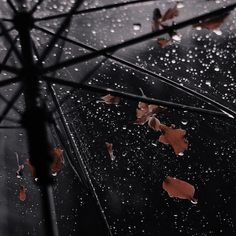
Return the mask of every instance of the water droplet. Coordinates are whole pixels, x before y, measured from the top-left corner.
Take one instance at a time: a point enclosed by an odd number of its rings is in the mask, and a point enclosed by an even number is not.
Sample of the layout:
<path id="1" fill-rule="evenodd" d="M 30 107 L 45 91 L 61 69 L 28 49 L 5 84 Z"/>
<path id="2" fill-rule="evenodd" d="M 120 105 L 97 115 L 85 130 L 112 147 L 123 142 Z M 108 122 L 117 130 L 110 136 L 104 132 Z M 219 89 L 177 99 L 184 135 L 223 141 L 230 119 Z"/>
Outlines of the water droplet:
<path id="1" fill-rule="evenodd" d="M 188 121 L 187 120 L 183 120 L 180 122 L 184 125 L 187 125 L 188 123 Z"/>
<path id="2" fill-rule="evenodd" d="M 217 67 L 215 67 L 214 70 L 218 72 L 220 69 Z"/>
<path id="3" fill-rule="evenodd" d="M 133 30 L 138 31 L 141 29 L 141 24 L 139 23 L 134 23 L 133 26 Z"/>
<path id="4" fill-rule="evenodd" d="M 192 204 L 196 205 L 198 202 L 198 200 L 196 199 L 192 199 L 191 202 Z"/>
<path id="5" fill-rule="evenodd" d="M 184 154 L 185 153 L 181 152 L 177 155 L 179 156 L 183 156 Z"/>
<path id="6" fill-rule="evenodd" d="M 222 36 L 222 31 L 220 29 L 217 29 L 213 30 L 214 33 L 220 36 L 221 34 Z"/>

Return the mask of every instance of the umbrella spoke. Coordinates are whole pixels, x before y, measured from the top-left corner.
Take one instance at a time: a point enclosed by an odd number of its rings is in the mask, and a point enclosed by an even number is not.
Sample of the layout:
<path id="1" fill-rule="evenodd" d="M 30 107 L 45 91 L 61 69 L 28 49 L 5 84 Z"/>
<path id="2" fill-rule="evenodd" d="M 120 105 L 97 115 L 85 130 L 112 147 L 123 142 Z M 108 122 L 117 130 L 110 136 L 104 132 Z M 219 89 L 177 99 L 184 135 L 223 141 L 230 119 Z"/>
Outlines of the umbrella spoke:
<path id="1" fill-rule="evenodd" d="M 7 52 L 2 62 L 2 65 L 6 65 L 7 62 L 10 57 L 11 54 L 13 50 L 13 46 L 11 46 L 11 47 Z M 13 44 L 15 44 L 17 40 L 18 36 L 17 35 L 13 41 Z M 0 69 L 0 74 L 2 71 L 2 69 Z"/>
<path id="2" fill-rule="evenodd" d="M 135 1 L 124 2 L 112 4 L 109 4 L 104 6 L 91 8 L 77 11 L 74 12 L 73 15 L 77 15 L 89 13 L 111 9 L 121 7 L 138 4 L 142 4 L 148 2 L 154 2 L 158 0 L 141 0 L 143 1 L 137 0 L 133 0 Z M 62 14 L 58 14 L 51 16 L 49 16 L 41 18 L 35 19 L 36 23 L 38 21 L 43 21 L 47 20 L 56 19 L 64 17 L 67 17 L 69 13 L 60 13 Z"/>
<path id="3" fill-rule="evenodd" d="M 9 32 L 13 30 L 14 28 L 14 26 L 10 27 L 10 28 L 5 31 L 8 32 Z M 5 34 L 1 32 L 0 35 L 1 36 L 5 36 Z M 3 19 L 3 21 L 4 21 L 4 20 Z"/>
<path id="4" fill-rule="evenodd" d="M 15 74 L 19 74 L 20 73 L 20 69 L 15 67 L 10 66 L 2 64 L 1 62 L 0 64 L 0 69 L 1 71 L 5 71 Z"/>
<path id="5" fill-rule="evenodd" d="M 2 100 L 7 104 L 9 104 L 9 102 L 1 93 L 0 96 L 1 101 Z M 22 115 L 22 113 L 18 111 L 18 110 L 13 104 L 12 108 L 15 112 L 21 115 Z"/>
<path id="6" fill-rule="evenodd" d="M 227 113 L 231 114 L 232 116 L 236 116 L 236 112 L 227 107 L 220 103 L 212 99 L 207 96 L 200 93 L 188 87 L 180 85 L 180 84 L 165 77 L 157 74 L 156 73 L 146 69 L 138 66 L 132 63 L 118 57 L 106 53 L 102 54 L 102 55 L 115 61 L 119 63 L 135 70 L 153 77 L 175 88 L 201 100 L 210 104 L 216 108 L 224 111 Z M 84 48 L 93 52 L 98 52 L 100 51 L 92 47 L 86 45 L 82 43 L 69 38 L 68 37 L 60 36 L 60 38 L 73 44 Z M 47 29 L 38 26 L 34 26 L 38 29 L 46 33 L 50 34 L 54 34 L 54 33 Z"/>
<path id="7" fill-rule="evenodd" d="M 10 101 L 9 101 L 7 105 L 0 116 L 0 123 L 4 120 L 6 116 L 12 108 L 17 100 L 20 96 L 22 94 L 23 90 L 22 85 L 15 93 Z"/>
<path id="8" fill-rule="evenodd" d="M 24 127 L 22 126 L 0 126 L 0 129 L 24 129 Z"/>
<path id="9" fill-rule="evenodd" d="M 209 13 L 204 14 L 172 25 L 161 30 L 160 30 L 142 35 L 138 37 L 107 47 L 100 50 L 77 57 L 70 59 L 68 59 L 62 62 L 49 67 L 45 68 L 45 73 L 46 73 L 61 69 L 65 67 L 76 65 L 76 64 L 84 62 L 105 54 L 108 53 L 114 52 L 120 49 L 137 44 L 158 36 L 168 33 L 170 33 L 174 31 L 199 22 L 211 18 L 216 17 L 232 10 L 236 7 L 236 3 L 235 3 L 222 8 L 218 9 Z M 55 36 L 55 37 L 59 37 L 59 31 L 58 31 Z"/>
<path id="10" fill-rule="evenodd" d="M 22 57 L 16 46 L 16 45 L 13 41 L 9 33 L 2 22 L 0 20 L 0 27 L 2 28 L 2 32 L 4 35 L 9 44 L 11 45 L 12 49 L 17 57 L 22 64 Z"/>
<path id="11" fill-rule="evenodd" d="M 131 93 L 120 91 L 112 89 L 99 86 L 92 85 L 82 84 L 76 82 L 63 80 L 64 79 L 55 78 L 47 76 L 44 76 L 45 81 L 52 84 L 57 84 L 74 88 L 87 90 L 88 91 L 98 93 L 109 94 L 123 98 L 132 100 L 137 101 L 145 102 L 146 103 L 160 105 L 179 110 L 186 110 L 192 112 L 203 114 L 205 114 L 234 119 L 231 114 L 229 115 L 228 113 L 220 112 L 213 110 L 205 109 L 186 105 L 182 104 L 165 101 L 148 97 L 145 97 L 141 96 Z"/>
<path id="12" fill-rule="evenodd" d="M 72 15 L 75 10 L 76 12 L 76 9 L 80 7 L 80 6 L 83 2 L 83 0 L 77 0 L 72 7 L 69 12 L 68 15 L 62 23 L 55 34 L 55 35 L 51 40 L 49 43 L 48 47 L 46 47 L 44 51 L 43 51 L 38 63 L 41 64 L 49 54 L 58 40 L 59 40 L 59 37 L 65 30 L 69 25 L 73 15 Z"/>
<path id="13" fill-rule="evenodd" d="M 38 1 L 33 7 L 30 11 L 30 14 L 34 14 L 34 13 L 37 9 L 43 2 L 45 0 L 38 0 Z"/>
<path id="14" fill-rule="evenodd" d="M 7 0 L 7 2 L 9 6 L 15 14 L 16 13 L 17 13 L 16 7 L 14 5 L 11 1 L 12 0 Z"/>

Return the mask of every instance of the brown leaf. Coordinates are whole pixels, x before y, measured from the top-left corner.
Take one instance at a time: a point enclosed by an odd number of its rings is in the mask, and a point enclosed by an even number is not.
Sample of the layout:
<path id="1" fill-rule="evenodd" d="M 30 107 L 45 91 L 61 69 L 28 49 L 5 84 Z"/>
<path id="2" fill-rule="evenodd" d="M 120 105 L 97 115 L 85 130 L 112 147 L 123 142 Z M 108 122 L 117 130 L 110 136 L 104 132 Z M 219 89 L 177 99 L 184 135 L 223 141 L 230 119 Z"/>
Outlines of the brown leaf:
<path id="1" fill-rule="evenodd" d="M 111 143 L 105 142 L 107 149 L 108 152 L 112 161 L 115 160 L 115 157 L 113 153 L 113 144 Z"/>
<path id="2" fill-rule="evenodd" d="M 163 48 L 171 44 L 172 40 L 170 39 L 162 38 L 158 38 L 157 41 L 158 44 Z"/>
<path id="3" fill-rule="evenodd" d="M 230 14 L 224 14 L 226 15 L 219 16 L 212 19 L 207 20 L 193 25 L 194 28 L 201 27 L 199 28 L 204 28 L 209 30 L 213 30 L 217 29 L 223 24 L 225 20 L 228 16 Z"/>
<path id="4" fill-rule="evenodd" d="M 105 103 L 110 105 L 113 104 L 114 105 L 118 105 L 120 102 L 120 97 L 113 96 L 109 94 L 100 98 L 105 102 Z"/>
<path id="5" fill-rule="evenodd" d="M 21 185 L 20 188 L 19 197 L 20 201 L 25 201 L 26 200 L 26 196 L 27 188 L 25 186 Z"/>
<path id="6" fill-rule="evenodd" d="M 155 117 L 150 117 L 148 122 L 148 126 L 152 129 L 156 131 L 160 131 L 160 127 L 161 123 L 160 123 L 159 119 L 158 119 Z"/>
<path id="7" fill-rule="evenodd" d="M 173 19 L 173 18 L 178 16 L 179 15 L 179 11 L 177 7 L 178 4 L 176 4 L 173 8 L 169 8 L 164 14 L 162 18 L 162 22 L 166 22 L 165 21 Z"/>
<path id="8" fill-rule="evenodd" d="M 193 203 L 197 203 L 197 201 L 194 197 L 195 189 L 192 185 L 182 180 L 177 179 L 169 176 L 167 176 L 162 185 L 163 189 L 167 192 L 170 197 L 173 198 L 187 199 L 191 201 Z"/>
<path id="9" fill-rule="evenodd" d="M 171 145 L 174 150 L 175 154 L 178 155 L 184 152 L 188 147 L 188 141 L 185 139 L 186 131 L 182 129 L 176 129 L 174 125 L 171 125 L 171 127 L 161 124 L 160 126 L 160 130 L 161 130 L 163 134 L 159 137 L 159 142 L 164 143 L 162 144 L 167 144 Z"/>
<path id="10" fill-rule="evenodd" d="M 53 164 L 52 162 L 50 169 L 51 167 L 52 174 L 55 175 L 61 170 L 65 163 L 64 160 L 63 154 L 63 150 L 58 147 L 56 148 L 54 148 L 52 152 L 53 160 Z"/>
<path id="11" fill-rule="evenodd" d="M 138 107 L 136 110 L 136 116 L 137 118 L 135 122 L 136 124 L 143 125 L 147 122 L 148 122 L 149 118 L 153 116 L 155 113 L 163 111 L 164 107 L 156 105 L 151 104 L 149 105 L 145 103 L 141 102 L 139 102 Z"/>

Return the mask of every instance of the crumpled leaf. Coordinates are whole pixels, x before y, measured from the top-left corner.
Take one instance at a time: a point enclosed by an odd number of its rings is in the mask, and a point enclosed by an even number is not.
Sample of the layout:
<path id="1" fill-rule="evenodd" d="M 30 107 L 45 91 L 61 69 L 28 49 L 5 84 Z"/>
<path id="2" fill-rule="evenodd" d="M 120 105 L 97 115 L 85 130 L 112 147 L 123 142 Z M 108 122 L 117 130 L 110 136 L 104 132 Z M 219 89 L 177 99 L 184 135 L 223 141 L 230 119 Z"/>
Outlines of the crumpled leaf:
<path id="1" fill-rule="evenodd" d="M 161 131 L 160 128 L 161 123 L 160 123 L 159 119 L 158 119 L 155 117 L 150 117 L 148 121 L 148 126 L 155 131 Z"/>
<path id="2" fill-rule="evenodd" d="M 107 149 L 108 152 L 112 161 L 116 160 L 115 159 L 115 157 L 113 153 L 113 144 L 111 143 L 105 142 Z"/>
<path id="3" fill-rule="evenodd" d="M 207 20 L 193 25 L 194 28 L 204 28 L 209 30 L 213 30 L 217 29 L 223 24 L 225 20 L 228 16 L 230 14 L 226 14 L 219 16 L 212 19 Z"/>
<path id="4" fill-rule="evenodd" d="M 27 196 L 26 194 L 27 190 L 28 189 L 24 186 L 22 185 L 20 186 L 19 197 L 20 201 L 25 201 Z"/>
<path id="5" fill-rule="evenodd" d="M 162 16 L 161 12 L 159 8 L 154 9 L 153 13 L 152 30 L 154 32 L 159 30 L 163 28 L 169 27 L 169 24 L 165 22 L 178 16 L 179 15 L 178 4 L 178 2 L 173 8 L 169 8 Z M 174 31 L 170 33 L 168 33 L 170 38 L 157 38 L 157 43 L 163 48 L 171 44 L 173 40 L 178 41 L 182 40 L 181 39 L 181 37 L 176 33 L 178 32 Z"/>
<path id="6" fill-rule="evenodd" d="M 158 38 L 157 41 L 159 45 L 163 48 L 170 45 L 172 42 L 172 40 L 171 39 L 163 38 Z"/>
<path id="7" fill-rule="evenodd" d="M 112 105 L 110 104 L 117 105 L 119 104 L 121 99 L 119 98 L 121 97 L 114 96 L 109 94 L 100 98 L 107 104 Z"/>
<path id="8" fill-rule="evenodd" d="M 57 147 L 58 148 L 54 148 L 52 152 L 53 158 L 53 163 L 52 163 L 50 168 L 51 168 L 52 173 L 54 176 L 58 174 L 57 173 L 61 170 L 65 163 L 63 155 L 63 150 L 61 148 Z"/>
<path id="9" fill-rule="evenodd" d="M 169 8 L 164 14 L 162 17 L 162 22 L 166 22 L 165 21 L 173 19 L 173 18 L 178 16 L 179 15 L 179 11 L 177 7 L 178 5 L 177 3 L 173 8 Z"/>
<path id="10" fill-rule="evenodd" d="M 195 190 L 194 186 L 182 180 L 168 176 L 167 176 L 163 182 L 162 186 L 163 188 L 168 194 L 171 198 L 175 198 L 186 199 L 190 200 L 191 202 L 196 204 L 197 202 L 198 201 L 194 198 Z"/>
<path id="11" fill-rule="evenodd" d="M 162 133 L 162 134 L 159 138 L 159 142 L 162 142 L 160 143 L 171 145 L 176 155 L 179 155 L 185 151 L 188 147 L 188 141 L 185 139 L 186 131 L 182 129 L 176 129 L 174 124 L 169 127 L 163 124 L 162 123 L 159 127 Z"/>
<path id="12" fill-rule="evenodd" d="M 165 108 L 161 106 L 151 104 L 149 105 L 145 103 L 141 102 L 138 103 L 138 108 L 136 110 L 136 114 L 137 120 L 135 122 L 136 124 L 143 125 L 147 122 L 148 122 L 149 118 L 153 116 L 155 113 L 163 111 L 163 110 L 167 108 Z"/>

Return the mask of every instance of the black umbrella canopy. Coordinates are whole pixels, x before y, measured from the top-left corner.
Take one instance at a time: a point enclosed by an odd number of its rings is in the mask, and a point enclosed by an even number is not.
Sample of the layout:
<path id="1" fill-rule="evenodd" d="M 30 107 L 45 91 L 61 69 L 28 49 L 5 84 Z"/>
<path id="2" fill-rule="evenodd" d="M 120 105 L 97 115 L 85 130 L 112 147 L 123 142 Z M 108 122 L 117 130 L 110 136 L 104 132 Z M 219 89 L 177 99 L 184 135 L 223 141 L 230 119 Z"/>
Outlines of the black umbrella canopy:
<path id="1" fill-rule="evenodd" d="M 162 14 L 176 5 L 176 1 L 81 1 L 68 24 L 60 33 L 60 38 L 52 44 L 52 49 L 46 56 L 45 47 L 53 38 L 76 1 L 46 1 L 40 1 L 35 16 L 35 24 L 31 32 L 33 53 L 36 62 L 42 60 L 43 67 L 47 69 L 46 77 L 41 77 L 42 88 L 41 92 L 53 117 L 55 122 L 50 125 L 49 139 L 53 146 L 59 146 L 64 150 L 65 166 L 55 179 L 54 192 L 58 225 L 61 235 L 153 235 L 216 235 L 220 234 L 235 235 L 235 120 L 235 81 L 235 11 L 231 11 L 219 29 L 212 30 L 192 28 L 193 22 L 186 28 L 177 29 L 178 40 L 164 47 L 159 46 L 157 38 L 169 38 L 168 34 L 151 38 L 128 47 L 109 49 L 110 47 L 151 32 L 153 10 L 159 8 Z M 23 179 L 18 179 L 14 176 L 17 168 L 17 153 L 21 164 L 29 157 L 26 145 L 26 135 L 18 122 L 25 106 L 23 98 L 19 95 L 1 125 L 9 129 L 1 129 L 1 219 L 2 235 L 43 235 L 40 207 L 40 195 L 37 187 L 31 183 L 31 173 L 25 170 Z M 148 98 L 154 98 L 153 103 L 162 105 L 167 108 L 155 115 L 162 123 L 169 127 L 173 124 L 178 128 L 185 130 L 189 146 L 181 155 L 176 155 L 171 146 L 158 141 L 163 132 L 151 129 L 147 124 L 141 125 L 136 124 L 136 111 L 139 101 L 148 102 Z M 177 3 L 179 15 L 165 23 L 171 26 L 173 22 L 178 23 L 235 3 L 234 1 L 200 1 L 192 0 Z M 186 181 L 195 187 L 195 196 L 198 203 L 176 198 L 170 198 L 161 185 L 168 175 Z M 13 97 L 21 92 L 19 84 L 15 83 L 1 88 L 2 103 L 0 112 L 6 112 L 6 105 Z M 7 32 L 13 24 L 7 20 L 12 14 L 7 0 L 2 6 L 3 24 Z M 100 98 L 109 93 L 122 97 L 119 104 L 107 104 Z M 9 40 L 1 37 L 1 57 L 2 65 L 9 50 Z M 15 55 L 11 54 L 6 65 L 20 68 L 21 64 Z M 27 199 L 23 202 L 18 199 L 20 185 L 27 186 Z M 95 53 L 91 60 L 81 61 L 74 59 L 92 52 Z M 3 81 L 16 75 L 3 71 L 1 75 Z M 29 9 L 33 8 L 38 1 L 25 1 Z M 106 143 L 113 144 L 113 156 L 109 154 Z M 14 30 L 8 34 L 14 39 L 19 34 Z M 96 56 L 95 52 L 104 48 L 108 48 Z M 61 79 L 60 85 L 56 84 L 55 78 Z M 113 89 L 112 91 L 102 90 L 102 87 Z M 78 82 L 83 82 L 86 86 L 81 87 Z M 13 5 L 19 9 L 17 0 Z M 45 80 L 51 82 L 52 86 L 46 84 Z M 21 44 L 16 40 L 17 49 Z M 17 128 L 9 130 L 13 125 Z"/>

